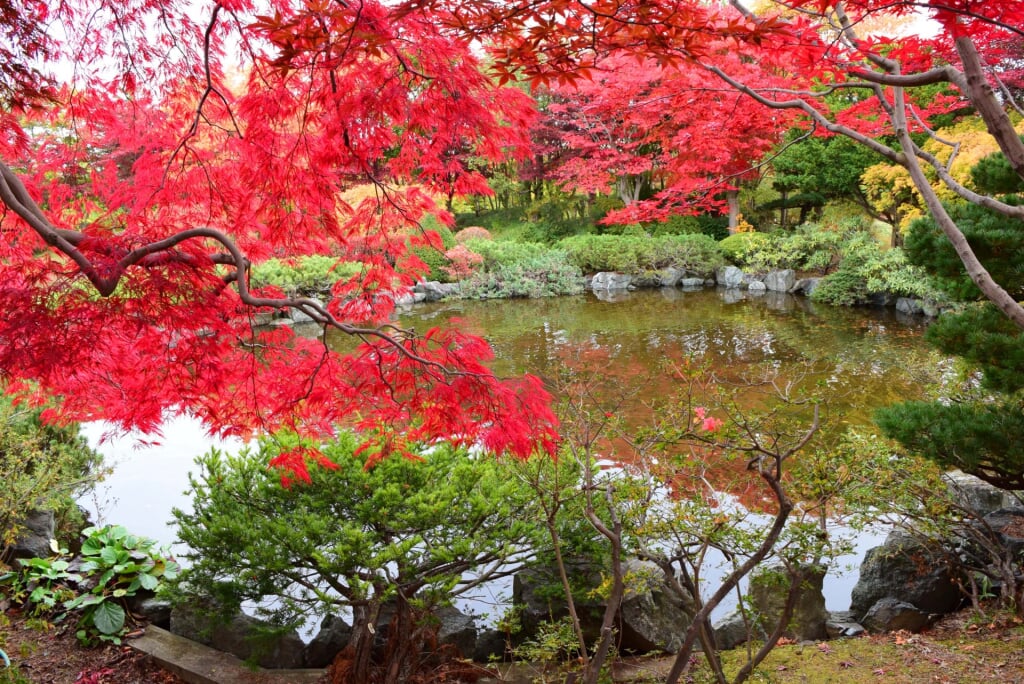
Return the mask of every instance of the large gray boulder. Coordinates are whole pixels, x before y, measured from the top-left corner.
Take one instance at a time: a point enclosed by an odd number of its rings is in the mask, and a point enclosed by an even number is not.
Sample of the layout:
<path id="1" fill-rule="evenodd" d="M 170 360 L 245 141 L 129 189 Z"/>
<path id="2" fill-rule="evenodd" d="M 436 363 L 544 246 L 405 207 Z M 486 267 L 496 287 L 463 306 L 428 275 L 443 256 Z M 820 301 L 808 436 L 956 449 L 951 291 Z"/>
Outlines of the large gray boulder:
<path id="1" fill-rule="evenodd" d="M 857 616 L 863 616 L 882 598 L 893 598 L 912 605 L 927 614 L 944 614 L 954 611 L 962 602 L 957 574 L 946 554 L 934 544 L 927 544 L 905 532 L 895 531 L 889 535 L 883 545 L 871 549 L 866 553 L 860 568 L 860 577 L 852 592 L 851 609 Z"/>
<path id="2" fill-rule="evenodd" d="M 459 291 L 459 287 L 457 283 L 442 283 L 438 281 L 422 281 L 414 286 L 413 290 L 414 294 L 422 294 L 424 298 L 423 301 L 430 302 L 439 301 L 449 297 L 458 295 Z"/>
<path id="3" fill-rule="evenodd" d="M 620 651 L 637 653 L 658 652 L 673 652 L 679 648 L 684 633 L 692 620 L 692 602 L 679 595 L 667 581 L 661 569 L 653 563 L 632 559 L 625 564 L 627 590 L 616 618 L 619 640 L 617 646 Z M 513 583 L 513 604 L 518 607 L 522 631 L 515 639 L 529 638 L 534 635 L 539 624 L 545 621 L 556 621 L 569 614 L 558 586 L 557 576 L 553 569 L 529 569 L 516 574 Z M 598 637 L 606 605 L 598 599 L 576 599 L 576 608 L 585 637 L 591 642 Z M 570 574 L 576 577 L 576 586 L 599 587 L 602 581 L 600 569 L 586 564 L 572 563 L 569 568 Z"/>
<path id="4" fill-rule="evenodd" d="M 659 283 L 661 287 L 676 287 L 685 274 L 685 271 L 672 267 L 668 267 L 657 272 Z"/>
<path id="5" fill-rule="evenodd" d="M 861 621 L 864 627 L 871 633 L 884 633 L 903 630 L 914 632 L 919 632 L 929 624 L 931 620 L 929 615 L 910 604 L 891 597 L 886 597 L 875 603 L 867 612 Z"/>
<path id="6" fill-rule="evenodd" d="M 811 296 L 821 280 L 821 278 L 813 277 L 803 278 L 796 281 L 790 290 L 790 294 L 802 294 L 806 296 Z"/>
<path id="7" fill-rule="evenodd" d="M 599 272 L 593 276 L 590 282 L 591 290 L 598 291 L 625 290 L 630 288 L 633 282 L 633 278 L 631 275 L 614 272 Z"/>
<path id="8" fill-rule="evenodd" d="M 825 573 L 824 568 L 805 568 L 796 570 L 800 575 L 798 592 L 791 616 L 783 636 L 800 641 L 819 640 L 827 638 L 826 624 L 829 618 L 822 589 Z M 752 605 L 758 615 L 759 625 L 767 632 L 771 632 L 780 619 L 787 597 L 791 581 L 790 572 L 784 566 L 774 565 L 757 569 L 751 574 L 749 591 Z"/>
<path id="9" fill-rule="evenodd" d="M 657 652 L 674 653 L 682 644 L 683 635 L 691 623 L 694 612 L 692 602 L 684 599 L 675 588 L 667 583 L 663 571 L 654 563 L 634 559 L 627 562 L 625 567 L 627 588 L 618 617 L 620 642 L 619 650 L 642 653 Z"/>
<path id="10" fill-rule="evenodd" d="M 734 610 L 713 626 L 713 630 L 716 647 L 721 650 L 731 650 L 744 643 L 749 639 L 751 629 L 757 629 L 746 620 L 740 610 Z"/>
<path id="11" fill-rule="evenodd" d="M 472 657 L 476 650 L 477 632 L 477 627 L 473 618 L 463 613 L 453 606 L 446 606 L 434 611 L 434 615 L 440 622 L 437 637 L 439 645 L 452 645 L 461 657 Z"/>
<path id="12" fill-rule="evenodd" d="M 327 667 L 331 664 L 338 653 L 348 645 L 352 634 L 352 627 L 343 619 L 336 616 L 328 615 L 323 618 L 319 631 L 310 643 L 306 646 L 304 659 L 306 667 L 315 668 Z"/>
<path id="13" fill-rule="evenodd" d="M 826 623 L 826 628 L 829 638 L 851 637 L 860 635 L 865 632 L 865 628 L 857 620 L 852 611 L 837 611 L 829 613 L 829 618 Z"/>
<path id="14" fill-rule="evenodd" d="M 895 307 L 898 312 L 910 315 L 919 315 L 923 313 L 923 307 L 920 300 L 906 297 L 899 297 L 896 301 Z"/>
<path id="15" fill-rule="evenodd" d="M 50 545 L 55 536 L 55 519 L 53 511 L 45 511 L 37 510 L 28 512 L 25 517 L 19 524 L 21 530 L 18 537 L 9 549 L 13 558 L 47 558 L 55 553 Z"/>
<path id="16" fill-rule="evenodd" d="M 734 266 L 727 266 L 720 269 L 716 272 L 716 280 L 719 285 L 730 289 L 739 288 L 745 283 L 745 275 L 742 270 Z"/>
<path id="17" fill-rule="evenodd" d="M 791 269 L 785 269 L 769 272 L 763 279 L 765 286 L 769 291 L 778 292 L 789 292 L 794 286 L 796 281 L 795 272 Z"/>
<path id="18" fill-rule="evenodd" d="M 961 471 L 955 470 L 942 475 L 955 499 L 956 503 L 977 517 L 981 518 L 1000 509 L 1017 507 L 1024 503 L 1017 495 L 1012 492 L 998 488 L 974 476 Z"/>
<path id="19" fill-rule="evenodd" d="M 681 279 L 677 284 L 684 289 L 691 290 L 702 289 L 706 283 L 705 279 L 697 277 L 687 277 Z"/>
<path id="20" fill-rule="evenodd" d="M 305 645 L 295 630 L 282 631 L 257 618 L 240 613 L 226 621 L 215 616 L 209 606 L 197 602 L 189 604 L 179 604 L 172 609 L 170 619 L 170 632 L 227 653 L 267 669 L 291 669 L 304 667 L 305 659 Z"/>
<path id="21" fill-rule="evenodd" d="M 509 647 L 509 634 L 495 629 L 487 629 L 478 634 L 475 649 L 472 656 L 473 661 L 481 663 L 487 663 L 506 660 L 510 658 Z"/>
<path id="22" fill-rule="evenodd" d="M 1020 558 L 1024 553 L 1024 507 L 1014 507 L 1012 508 L 1002 508 L 985 515 L 983 519 L 986 527 L 995 533 L 1001 546 L 1005 549 L 1005 553 L 1014 558 Z"/>
<path id="23" fill-rule="evenodd" d="M 314 322 L 314 319 L 303 311 L 296 308 L 290 308 L 288 311 L 289 318 L 295 323 L 301 324 L 304 323 L 310 323 Z M 324 306 L 324 302 L 315 298 L 309 298 L 311 299 L 321 306 Z"/>
<path id="24" fill-rule="evenodd" d="M 539 625 L 544 622 L 557 621 L 567 616 L 568 612 L 556 567 L 536 567 L 523 570 L 513 575 L 512 602 L 519 616 L 520 630 L 512 635 L 513 641 L 517 644 L 536 635 Z M 598 600 L 586 600 L 577 596 L 576 608 L 584 633 L 588 640 L 595 639 L 599 633 L 603 609 Z M 566 563 L 568 574 L 573 585 L 597 588 L 602 582 L 601 568 L 587 562 L 570 560 Z"/>

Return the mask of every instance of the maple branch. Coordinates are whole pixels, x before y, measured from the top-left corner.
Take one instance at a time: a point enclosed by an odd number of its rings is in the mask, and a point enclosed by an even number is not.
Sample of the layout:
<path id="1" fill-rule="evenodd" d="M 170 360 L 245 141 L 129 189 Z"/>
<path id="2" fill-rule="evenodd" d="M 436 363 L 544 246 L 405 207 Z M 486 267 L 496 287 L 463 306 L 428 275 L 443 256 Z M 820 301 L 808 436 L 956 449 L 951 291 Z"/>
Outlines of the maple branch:
<path id="1" fill-rule="evenodd" d="M 956 38 L 955 45 L 966 75 L 966 83 L 963 89 L 985 122 L 987 130 L 996 140 L 1007 160 L 1018 176 L 1024 179 L 1024 143 L 1017 134 L 1005 110 L 999 103 L 984 73 L 980 56 L 973 41 L 967 35 Z"/>
<path id="2" fill-rule="evenodd" d="M 238 276 L 248 268 L 249 261 L 235 243 L 224 232 L 211 228 L 193 228 L 131 250 L 122 256 L 109 277 L 101 277 L 91 260 L 76 247 L 86 238 L 83 234 L 54 227 L 29 195 L 23 184 L 6 164 L 0 159 L 0 200 L 15 212 L 47 243 L 69 257 L 103 297 L 108 297 L 114 292 L 126 269 L 134 265 L 145 265 L 149 258 L 163 252 L 170 253 L 173 248 L 189 240 L 207 238 L 219 242 L 227 252 L 209 256 L 211 263 L 232 265 L 236 268 L 234 280 L 240 300 L 248 306 L 278 309 L 295 308 L 304 312 L 319 324 L 329 326 L 349 335 L 383 341 L 409 360 L 437 370 L 444 376 L 476 374 L 455 371 L 411 351 L 401 343 L 400 336 L 387 332 L 391 325 L 372 328 L 353 326 L 338 319 L 321 303 L 309 298 L 270 298 L 253 296 L 244 277 Z M 188 260 L 183 254 L 175 257 Z"/>
<path id="3" fill-rule="evenodd" d="M 894 163 L 903 166 L 904 162 L 904 155 L 881 143 L 844 125 L 832 121 L 806 101 L 798 97 L 785 100 L 774 100 L 767 97 L 745 84 L 733 78 L 716 66 L 698 62 L 699 66 L 712 73 L 737 90 L 747 95 L 761 104 L 774 109 L 796 109 L 801 110 L 820 126 L 830 132 L 844 135 L 865 146 Z M 790 94 L 799 94 L 791 92 L 786 91 Z"/>
<path id="4" fill-rule="evenodd" d="M 860 79 L 881 85 L 900 87 L 913 87 L 929 85 L 944 82 L 952 83 L 964 90 L 966 86 L 966 81 L 962 72 L 949 65 L 936 68 L 927 71 L 909 75 L 886 73 L 857 69 L 852 69 L 848 72 L 853 76 Z"/>
<path id="5" fill-rule="evenodd" d="M 1024 330 L 1024 308 L 1000 285 L 995 281 L 976 255 L 963 233 L 950 216 L 929 181 L 918 161 L 919 150 L 910 135 L 905 114 L 904 94 L 902 88 L 895 88 L 895 117 L 893 121 L 896 137 L 904 153 L 904 165 L 936 223 L 949 240 L 965 268 L 968 275 L 986 297 L 992 302 L 1019 328 Z M 941 173 L 949 174 L 943 168 Z"/>
<path id="6" fill-rule="evenodd" d="M 0 159 L 0 199 L 20 217 L 48 244 L 57 248 L 69 256 L 92 283 L 99 289 L 105 282 L 93 265 L 76 247 L 83 238 L 81 234 L 57 228 L 48 221 L 42 211 L 29 195 L 23 184 L 6 164 Z"/>

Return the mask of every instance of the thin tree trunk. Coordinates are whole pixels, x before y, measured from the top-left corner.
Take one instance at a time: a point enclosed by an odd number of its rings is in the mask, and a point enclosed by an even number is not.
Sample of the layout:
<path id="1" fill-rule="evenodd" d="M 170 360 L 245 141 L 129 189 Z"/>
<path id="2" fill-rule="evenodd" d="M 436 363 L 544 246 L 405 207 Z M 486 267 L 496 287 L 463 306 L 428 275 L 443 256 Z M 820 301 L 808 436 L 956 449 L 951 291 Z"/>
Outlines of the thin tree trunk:
<path id="1" fill-rule="evenodd" d="M 728 205 L 728 218 L 729 216 L 728 230 L 730 234 L 734 234 L 738 231 L 739 221 L 739 198 L 737 190 L 730 190 L 726 192 L 726 197 Z"/>

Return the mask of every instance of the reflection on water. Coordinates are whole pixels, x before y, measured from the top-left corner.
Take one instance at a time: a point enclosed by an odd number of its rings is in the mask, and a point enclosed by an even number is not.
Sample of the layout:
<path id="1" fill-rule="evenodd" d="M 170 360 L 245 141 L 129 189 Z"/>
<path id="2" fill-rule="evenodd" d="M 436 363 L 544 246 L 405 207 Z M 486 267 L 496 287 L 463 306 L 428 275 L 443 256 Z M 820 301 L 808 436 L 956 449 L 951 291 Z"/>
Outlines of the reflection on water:
<path id="1" fill-rule="evenodd" d="M 907 317 L 890 310 L 845 309 L 813 305 L 808 300 L 783 293 L 755 295 L 739 290 L 704 290 L 688 293 L 677 289 L 617 293 L 613 302 L 588 295 L 540 300 L 459 301 L 420 306 L 401 318 L 402 324 L 420 331 L 458 319 L 463 330 L 487 338 L 496 352 L 495 371 L 509 375 L 528 372 L 549 380 L 570 364 L 619 377 L 626 384 L 655 375 L 651 393 L 669 389 L 656 383 L 660 364 L 693 356 L 708 362 L 716 372 L 735 379 L 768 362 L 783 370 L 803 360 L 812 360 L 824 374 L 837 405 L 850 423 L 867 424 L 874 407 L 921 395 L 921 373 L 934 368 L 935 360 L 921 337 L 924 327 L 922 318 Z"/>
<path id="2" fill-rule="evenodd" d="M 887 312 L 816 307 L 806 300 L 775 292 L 754 296 L 742 291 L 703 291 L 661 290 L 620 294 L 605 300 L 590 295 L 534 300 L 452 302 L 418 306 L 401 317 L 401 323 L 422 332 L 456 317 L 465 331 L 487 338 L 496 352 L 495 371 L 506 376 L 526 372 L 552 379 L 569 364 L 584 364 L 626 384 L 645 381 L 644 392 L 650 394 L 669 389 L 645 379 L 665 361 L 691 356 L 703 358 L 717 370 L 735 377 L 767 361 L 782 370 L 804 358 L 820 362 L 831 389 L 838 393 L 847 423 L 866 424 L 874 407 L 922 394 L 915 368 L 928 368 L 931 357 L 921 337 L 923 321 Z M 138 447 L 131 437 L 99 443 L 103 425 L 85 425 L 85 435 L 117 468 L 93 499 L 83 502 L 104 520 L 124 524 L 134 532 L 169 543 L 175 538 L 169 524 L 171 507 L 189 507 L 182 494 L 188 486 L 187 473 L 195 456 L 214 446 L 236 450 L 241 443 L 212 441 L 196 423 L 180 418 L 166 423 L 160 446 Z M 847 608 L 849 583 L 826 585 L 830 609 Z M 875 541 L 864 538 L 857 545 Z"/>

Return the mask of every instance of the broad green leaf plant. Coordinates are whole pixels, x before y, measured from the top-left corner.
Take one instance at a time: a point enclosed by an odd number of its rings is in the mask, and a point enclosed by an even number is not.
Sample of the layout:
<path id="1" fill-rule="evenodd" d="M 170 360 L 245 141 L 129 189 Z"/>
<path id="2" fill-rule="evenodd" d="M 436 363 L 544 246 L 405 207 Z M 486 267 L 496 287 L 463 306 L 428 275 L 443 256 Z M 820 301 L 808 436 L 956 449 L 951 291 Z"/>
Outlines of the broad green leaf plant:
<path id="1" fill-rule="evenodd" d="M 163 549 L 157 549 L 155 540 L 131 535 L 124 526 L 89 527 L 82 531 L 83 541 L 79 558 L 72 559 L 67 549 L 51 543 L 55 554 L 52 558 L 19 559 L 22 568 L 0 577 L 0 584 L 11 599 L 32 604 L 38 613 L 54 613 L 58 621 L 74 615 L 78 621 L 77 639 L 87 644 L 102 640 L 118 644 L 126 629 L 127 617 L 126 602 L 141 591 L 157 591 L 162 581 L 176 578 L 181 568 Z"/>

